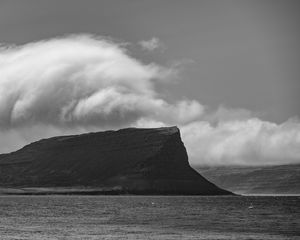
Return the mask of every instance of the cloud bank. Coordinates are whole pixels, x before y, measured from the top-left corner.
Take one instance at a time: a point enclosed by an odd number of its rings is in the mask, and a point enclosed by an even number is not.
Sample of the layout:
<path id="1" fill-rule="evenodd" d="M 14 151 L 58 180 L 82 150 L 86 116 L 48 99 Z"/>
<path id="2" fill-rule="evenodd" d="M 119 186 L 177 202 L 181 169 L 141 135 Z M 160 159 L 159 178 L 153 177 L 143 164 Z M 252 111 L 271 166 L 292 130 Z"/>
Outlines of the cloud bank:
<path id="1" fill-rule="evenodd" d="M 0 152 L 8 152 L 37 139 L 57 135 L 79 133 L 87 131 L 97 131 L 105 129 L 114 129 L 131 126 L 145 127 L 177 125 L 182 129 L 182 136 L 188 151 L 191 163 L 195 165 L 204 164 L 212 165 L 233 164 L 245 164 L 250 165 L 292 163 L 300 163 L 300 124 L 298 120 L 289 120 L 281 125 L 261 120 L 248 110 L 221 107 L 214 111 L 194 100 L 186 99 L 170 102 L 155 88 L 157 81 L 163 81 L 173 75 L 176 70 L 154 64 L 146 64 L 132 57 L 123 43 L 117 43 L 107 39 L 88 35 L 73 35 L 19 46 L 1 46 L 0 51 Z"/>
<path id="2" fill-rule="evenodd" d="M 172 71 L 154 64 L 146 65 L 129 56 L 126 50 L 119 45 L 104 39 L 82 35 L 80 36 L 72 36 L 29 44 L 19 47 L 3 47 L 0 51 L 0 128 L 5 129 L 13 127 L 26 126 L 37 124 L 43 124 L 67 127 L 78 126 L 106 126 L 110 127 L 127 125 L 145 116 L 154 119 L 162 119 L 174 122 L 186 122 L 191 121 L 200 115 L 203 107 L 197 102 L 188 100 L 170 104 L 164 100 L 155 92 L 153 80 L 167 77 Z"/>
<path id="3" fill-rule="evenodd" d="M 299 121 L 293 120 L 289 120 L 281 124 L 277 124 L 255 118 L 250 118 L 252 119 L 220 122 L 215 126 L 207 122 L 197 121 L 182 127 L 182 132 L 185 142 L 189 149 L 190 160 L 191 164 L 197 165 L 201 164 L 210 165 L 226 165 L 230 164 L 243 165 L 270 165 L 290 163 L 300 163 L 300 125 Z"/>

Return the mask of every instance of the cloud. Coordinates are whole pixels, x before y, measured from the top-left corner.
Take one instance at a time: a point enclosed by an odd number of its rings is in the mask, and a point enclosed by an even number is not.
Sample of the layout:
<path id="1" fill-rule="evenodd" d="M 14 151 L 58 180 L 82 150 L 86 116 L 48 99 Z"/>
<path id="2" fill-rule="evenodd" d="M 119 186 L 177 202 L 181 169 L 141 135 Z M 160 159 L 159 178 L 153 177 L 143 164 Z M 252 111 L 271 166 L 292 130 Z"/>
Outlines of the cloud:
<path id="1" fill-rule="evenodd" d="M 300 163 L 300 124 L 298 120 L 289 120 L 281 124 L 277 124 L 255 118 L 245 120 L 233 120 L 220 122 L 215 126 L 205 121 L 197 121 L 182 127 L 182 135 L 188 149 L 191 164 L 197 165 L 201 164 L 212 165 L 226 165 L 230 164 L 245 165 L 255 165 Z"/>
<path id="2" fill-rule="evenodd" d="M 198 102 L 187 100 L 172 104 L 159 97 L 154 88 L 154 81 L 172 74 L 172 70 L 153 64 L 146 65 L 128 55 L 126 50 L 122 46 L 107 40 L 86 35 L 80 35 L 37 42 L 17 47 L 2 47 L 0 51 L 0 128 L 5 129 L 13 127 L 26 126 L 41 124 L 64 127 L 77 126 L 103 126 L 107 127 L 124 126 L 145 116 L 157 119 L 169 120 L 171 122 L 188 122 L 198 117 L 202 112 L 202 107 Z"/>
<path id="3" fill-rule="evenodd" d="M 145 40 L 141 41 L 138 43 L 142 48 L 144 50 L 148 51 L 152 51 L 159 48 L 164 49 L 165 47 L 164 45 L 158 38 L 154 37 L 149 40 Z"/>
<path id="4" fill-rule="evenodd" d="M 132 126 L 143 127 L 156 127 L 174 125 L 178 125 L 181 129 L 183 140 L 187 148 L 191 163 L 195 165 L 204 164 L 214 165 L 233 164 L 245 164 L 250 165 L 292 163 L 300 163 L 300 122 L 296 119 L 287 121 L 281 124 L 277 124 L 259 119 L 256 114 L 244 109 L 233 109 L 221 106 L 217 110 L 213 110 L 197 101 L 189 99 L 180 99 L 176 101 L 169 101 L 163 97 L 155 87 L 158 81 L 164 81 L 177 73 L 176 67 L 165 67 L 154 63 L 146 64 L 130 55 L 125 44 L 112 41 L 104 38 L 87 35 L 72 35 L 18 46 L 11 46 L 1 45 L 0 50 L 0 152 L 8 152 L 36 140 L 57 135 L 82 133 L 88 131 L 98 131 L 106 129 L 114 129 Z"/>

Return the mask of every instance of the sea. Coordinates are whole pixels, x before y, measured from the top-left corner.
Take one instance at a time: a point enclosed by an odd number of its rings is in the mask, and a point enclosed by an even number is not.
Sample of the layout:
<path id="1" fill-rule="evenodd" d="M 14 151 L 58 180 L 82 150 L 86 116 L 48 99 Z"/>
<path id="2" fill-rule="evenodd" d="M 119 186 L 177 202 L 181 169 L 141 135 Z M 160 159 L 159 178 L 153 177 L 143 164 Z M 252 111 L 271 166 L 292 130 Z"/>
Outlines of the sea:
<path id="1" fill-rule="evenodd" d="M 238 240 L 249 239 L 270 239 L 274 240 L 293 239 L 300 240 L 300 196 L 294 196 L 75 196 L 50 195 L 46 196 L 0 196 L 0 240 L 25 239 L 35 240 L 50 239 L 81 239 L 93 240 L 104 239 L 209 239 L 234 239 Z"/>

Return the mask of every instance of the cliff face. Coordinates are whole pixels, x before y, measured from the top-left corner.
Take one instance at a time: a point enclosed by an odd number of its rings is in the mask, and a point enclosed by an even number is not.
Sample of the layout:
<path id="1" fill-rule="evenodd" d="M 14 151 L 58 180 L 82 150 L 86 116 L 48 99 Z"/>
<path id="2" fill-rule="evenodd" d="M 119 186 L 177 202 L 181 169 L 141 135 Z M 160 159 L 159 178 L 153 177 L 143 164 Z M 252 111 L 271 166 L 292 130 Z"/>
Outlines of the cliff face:
<path id="1" fill-rule="evenodd" d="M 228 194 L 230 193 L 217 187 L 204 178 L 189 166 L 186 150 L 181 140 L 179 130 L 176 126 L 168 128 L 144 129 L 131 128 L 114 131 L 99 132 L 80 135 L 56 137 L 42 140 L 28 145 L 13 153 L 0 155 L 0 187 L 80 187 L 97 188 L 99 192 L 112 191 L 123 193 L 150 194 L 194 194 L 207 195 Z"/>

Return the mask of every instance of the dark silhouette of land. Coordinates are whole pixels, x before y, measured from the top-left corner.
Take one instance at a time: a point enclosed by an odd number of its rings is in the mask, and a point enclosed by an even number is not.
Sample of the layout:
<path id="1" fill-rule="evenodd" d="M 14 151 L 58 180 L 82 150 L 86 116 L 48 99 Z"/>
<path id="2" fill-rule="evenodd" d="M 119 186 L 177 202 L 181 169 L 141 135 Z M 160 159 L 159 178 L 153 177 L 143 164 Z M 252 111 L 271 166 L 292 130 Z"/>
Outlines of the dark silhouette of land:
<path id="1" fill-rule="evenodd" d="M 15 152 L 0 155 L 0 193 L 25 194 L 123 194 L 204 195 L 225 195 L 231 193 L 218 187 L 207 180 L 190 167 L 186 150 L 180 136 L 180 130 L 176 127 L 169 127 L 165 128 L 141 129 L 133 128 L 123 129 L 116 131 L 109 131 L 69 136 L 63 136 L 44 139 L 30 144 Z"/>

